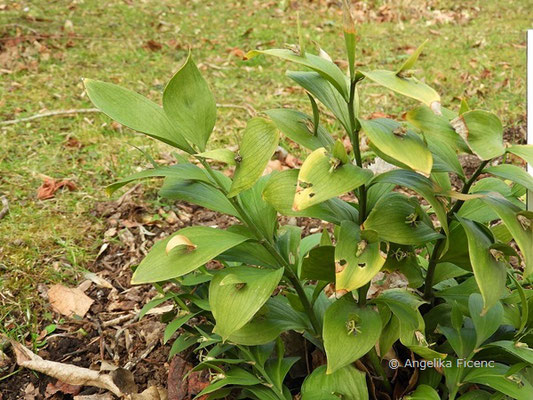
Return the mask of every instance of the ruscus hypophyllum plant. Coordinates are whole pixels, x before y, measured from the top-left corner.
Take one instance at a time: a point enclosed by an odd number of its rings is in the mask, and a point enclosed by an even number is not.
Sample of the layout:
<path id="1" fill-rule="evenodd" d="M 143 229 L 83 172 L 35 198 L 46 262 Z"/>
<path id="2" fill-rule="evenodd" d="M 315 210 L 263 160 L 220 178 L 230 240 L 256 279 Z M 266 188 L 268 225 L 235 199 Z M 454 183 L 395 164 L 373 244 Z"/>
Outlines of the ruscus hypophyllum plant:
<path id="1" fill-rule="evenodd" d="M 198 361 L 194 370 L 210 370 L 213 381 L 199 394 L 214 398 L 290 399 L 299 392 L 303 400 L 390 398 L 433 399 L 531 399 L 533 395 L 533 292 L 529 277 L 533 269 L 532 212 L 524 210 L 525 189 L 533 190 L 533 179 L 520 167 L 495 161 L 511 153 L 533 163 L 532 145 L 504 145 L 502 124 L 494 113 L 470 109 L 464 101 L 458 111 L 441 107 L 439 94 L 410 73 L 422 50 L 422 45 L 396 70 L 356 70 L 356 34 L 347 10 L 344 33 L 349 68 L 345 74 L 321 48 L 318 56 L 306 51 L 303 40 L 292 48 L 252 51 L 247 57 L 274 56 L 291 62 L 305 70 L 287 71 L 287 76 L 306 90 L 313 115 L 282 107 L 265 112 L 266 118 L 252 118 L 244 129 L 237 153 L 225 148 L 205 150 L 216 120 L 216 101 L 190 56 L 164 89 L 162 108 L 139 94 L 109 83 L 85 80 L 88 95 L 95 105 L 114 120 L 181 150 L 176 164 L 145 170 L 108 186 L 109 193 L 135 180 L 152 177 L 165 177 L 160 195 L 166 199 L 186 201 L 234 217 L 240 222 L 225 230 L 202 226 L 187 227 L 156 243 L 134 272 L 132 283 L 154 283 L 162 295 L 148 303 L 141 312 L 171 299 L 176 307 L 163 335 L 165 342 L 175 337 L 170 356 L 187 350 Z M 387 118 L 363 119 L 360 115 L 358 87 L 368 81 L 420 102 L 399 121 Z M 309 152 L 300 168 L 262 175 L 280 141 L 280 132 Z M 328 222 L 335 229 L 303 237 L 301 227 L 280 224 L 279 215 L 314 218 Z M 377 273 L 385 277 L 396 271 L 406 276 L 406 286 L 367 292 Z M 478 170 L 466 177 L 457 154 L 474 154 L 481 160 Z M 288 332 L 306 344 L 300 358 L 285 356 Z M 389 369 L 388 360 L 435 362 L 437 367 Z M 331 133 L 322 122 L 321 109 L 335 115 L 338 129 Z M 231 179 L 210 164 L 236 166 Z M 327 365 L 318 366 L 310 360 L 312 353 L 326 355 Z M 209 260 L 218 260 L 224 267 L 218 270 L 205 268 Z M 361 136 L 365 136 L 371 151 L 361 152 Z M 353 150 L 347 151 L 341 138 L 348 136 Z M 452 175 L 462 182 L 461 189 L 453 189 Z M 339 198 L 353 192 L 352 202 Z"/>

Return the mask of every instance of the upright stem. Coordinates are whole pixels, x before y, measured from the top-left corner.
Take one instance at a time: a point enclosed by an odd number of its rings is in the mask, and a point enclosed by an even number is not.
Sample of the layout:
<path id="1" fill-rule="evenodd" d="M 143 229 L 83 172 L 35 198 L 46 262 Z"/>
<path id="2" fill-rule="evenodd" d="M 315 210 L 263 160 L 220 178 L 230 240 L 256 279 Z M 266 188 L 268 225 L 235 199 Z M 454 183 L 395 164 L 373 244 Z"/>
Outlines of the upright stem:
<path id="1" fill-rule="evenodd" d="M 321 337 L 320 325 L 309 300 L 300 281 L 288 262 L 283 257 L 273 244 L 272 239 L 264 236 L 262 232 L 258 230 L 250 217 L 240 204 L 236 197 L 228 199 L 232 204 L 240 215 L 242 220 L 257 238 L 259 243 L 276 259 L 280 266 L 284 267 L 284 273 L 294 287 L 299 297 L 303 307 L 309 318 L 316 335 Z M 202 158 L 197 158 L 219 187 L 219 190 L 227 196 L 227 193 L 222 184 L 207 162 Z"/>
<path id="2" fill-rule="evenodd" d="M 430 299 L 433 295 L 433 289 L 432 289 L 436 266 L 439 256 L 440 249 L 446 238 L 438 239 L 434 247 L 428 263 L 428 268 L 425 281 L 424 296 L 425 299 Z M 473 184 L 482 172 L 485 167 L 491 160 L 484 160 L 479 166 L 473 174 L 464 185 L 461 191 L 462 194 L 467 194 Z M 465 200 L 458 199 L 454 205 L 447 214 L 447 223 L 450 224 L 455 213 L 459 211 Z M 440 233 L 443 233 L 442 228 Z"/>

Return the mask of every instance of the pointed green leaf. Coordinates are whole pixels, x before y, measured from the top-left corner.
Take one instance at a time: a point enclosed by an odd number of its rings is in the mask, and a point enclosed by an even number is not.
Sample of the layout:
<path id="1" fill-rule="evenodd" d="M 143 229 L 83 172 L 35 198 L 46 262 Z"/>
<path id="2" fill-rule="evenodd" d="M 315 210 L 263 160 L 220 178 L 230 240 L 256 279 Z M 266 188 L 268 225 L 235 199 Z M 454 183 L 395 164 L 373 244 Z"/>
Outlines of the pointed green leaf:
<path id="1" fill-rule="evenodd" d="M 286 75 L 305 89 L 315 97 L 335 115 L 343 126 L 349 131 L 353 131 L 353 128 L 351 128 L 350 119 L 348 108 L 348 104 L 340 93 L 324 78 L 319 74 L 315 72 L 305 71 L 287 71 Z M 357 91 L 354 92 L 354 115 L 358 116 L 359 104 L 359 99 L 357 95 Z"/>
<path id="2" fill-rule="evenodd" d="M 524 160 L 530 165 L 533 166 L 533 144 L 519 145 L 515 144 L 510 146 L 509 146 L 506 151 L 518 156 Z"/>
<path id="3" fill-rule="evenodd" d="M 198 398 L 210 393 L 214 392 L 225 386 L 230 385 L 235 385 L 248 386 L 255 385 L 260 383 L 259 379 L 251 373 L 241 368 L 237 367 L 233 367 L 227 371 L 223 375 L 224 377 L 220 379 L 212 381 L 208 386 L 201 391 L 195 398 Z"/>
<path id="4" fill-rule="evenodd" d="M 222 149 L 216 149 L 197 154 L 196 156 L 221 162 L 225 163 L 229 165 L 236 165 L 235 158 L 235 153 L 228 149 L 220 148 Z"/>
<path id="5" fill-rule="evenodd" d="M 459 111 L 459 115 L 461 115 L 471 110 L 469 105 L 466 99 L 467 98 L 463 98 L 465 97 L 461 98 L 461 102 Z"/>
<path id="6" fill-rule="evenodd" d="M 343 0 L 343 31 L 348 59 L 349 68 L 350 76 L 351 81 L 353 81 L 355 74 L 355 61 L 356 35 L 355 22 L 351 13 L 350 7 L 347 0 Z"/>
<path id="7" fill-rule="evenodd" d="M 427 176 L 431 173 L 433 162 L 432 156 L 429 150 L 422 141 L 414 132 L 406 130 L 401 124 L 393 120 L 381 118 L 372 120 L 360 120 L 362 128 L 370 141 L 370 145 L 375 147 L 381 152 L 414 170 L 422 172 Z M 416 157 L 412 156 L 416 153 Z"/>
<path id="8" fill-rule="evenodd" d="M 294 210 L 299 211 L 350 191 L 368 182 L 372 176 L 372 172 L 358 167 L 352 164 L 336 164 L 332 165 L 333 160 L 325 148 L 320 148 L 311 153 L 304 162 L 298 176 L 298 185 L 293 205 Z"/>
<path id="9" fill-rule="evenodd" d="M 503 320 L 503 307 L 499 301 L 487 311 L 483 314 L 483 299 L 481 295 L 477 293 L 472 293 L 469 298 L 469 308 L 470 316 L 474 325 L 476 333 L 476 349 L 498 329 Z"/>
<path id="10" fill-rule="evenodd" d="M 216 105 L 215 100 L 206 82 L 189 54 L 185 62 L 178 72 L 172 77 L 165 88 L 163 95 L 163 107 L 165 112 L 169 118 L 180 130 L 187 139 L 203 151 L 215 124 L 216 116 Z"/>
<path id="11" fill-rule="evenodd" d="M 386 260 L 386 254 L 380 251 L 381 243 L 378 238 L 376 232 L 366 231 L 360 231 L 359 226 L 351 221 L 343 221 L 335 250 L 335 288 L 337 292 L 349 292 L 359 288 L 366 284 L 380 271 Z"/>
<path id="12" fill-rule="evenodd" d="M 516 400 L 530 400 L 533 392 L 533 387 L 527 379 L 519 373 L 515 374 L 510 377 L 505 376 L 511 367 L 497 363 L 493 366 L 487 367 L 473 368 L 467 373 L 463 380 L 465 382 L 475 383 L 487 386 L 507 395 Z"/>
<path id="13" fill-rule="evenodd" d="M 260 54 L 270 55 L 303 65 L 315 71 L 325 78 L 339 91 L 347 102 L 349 97 L 347 82 L 347 79 L 343 72 L 332 62 L 321 57 L 307 53 L 302 56 L 291 50 L 285 49 L 270 49 L 268 50 L 257 50 L 249 52 L 246 57 L 250 59 Z"/>
<path id="14" fill-rule="evenodd" d="M 181 316 L 175 319 L 166 326 L 164 333 L 163 343 L 166 343 L 179 328 L 185 324 L 192 318 L 198 314 L 199 313 L 188 313 L 186 314 Z"/>
<path id="15" fill-rule="evenodd" d="M 283 274 L 282 268 L 276 270 L 255 268 L 246 266 L 223 269 L 215 275 L 211 281 L 209 289 L 209 301 L 216 324 L 214 332 L 218 334 L 225 340 L 233 333 L 237 331 L 247 323 L 267 301 L 278 284 Z M 234 284 L 223 284 L 223 280 L 230 274 L 238 278 L 241 282 Z"/>
<path id="16" fill-rule="evenodd" d="M 436 111 L 440 109 L 440 96 L 436 91 L 424 83 L 413 77 L 399 77 L 395 71 L 377 70 L 365 72 L 361 71 L 364 76 L 380 85 L 400 94 L 417 100 L 425 104 Z"/>
<path id="17" fill-rule="evenodd" d="M 485 168 L 483 172 L 488 173 L 503 179 L 518 183 L 530 191 L 533 191 L 533 177 L 526 171 L 524 169 L 514 165 L 506 164 L 499 165 L 493 166 Z"/>
<path id="18" fill-rule="evenodd" d="M 417 330 L 419 323 L 419 313 L 418 308 L 425 302 L 417 296 L 404 289 L 390 289 L 384 291 L 376 298 L 373 301 L 378 304 L 387 306 L 404 326 L 411 330 Z"/>
<path id="19" fill-rule="evenodd" d="M 202 169 L 192 164 L 178 164 L 171 166 L 163 166 L 138 172 L 111 184 L 106 187 L 107 194 L 110 195 L 123 186 L 136 180 L 144 179 L 154 177 L 172 177 L 176 179 L 183 180 L 199 181 L 210 184 L 213 183 Z"/>
<path id="20" fill-rule="evenodd" d="M 364 224 L 364 229 L 372 230 L 376 231 L 381 239 L 399 244 L 412 245 L 422 244 L 443 237 L 432 228 L 431 223 L 426 220 L 421 210 L 416 208 L 414 204 L 405 196 L 399 193 L 389 193 L 381 198 L 375 205 Z"/>
<path id="21" fill-rule="evenodd" d="M 107 115 L 116 121 L 132 129 L 150 136 L 192 154 L 193 150 L 187 142 L 178 127 L 174 126 L 161 107 L 140 94 L 113 84 L 89 79 L 85 79 L 84 83 L 89 97 L 95 106 Z"/>
<path id="22" fill-rule="evenodd" d="M 314 127 L 312 118 L 308 115 L 295 110 L 287 109 L 275 109 L 266 111 L 266 113 L 273 121 L 278 129 L 291 140 L 311 150 L 314 150 L 318 148 L 330 146 L 333 142 L 333 140 L 327 131 L 321 126 L 318 127 L 317 135 L 314 135 L 313 128 Z"/>
<path id="23" fill-rule="evenodd" d="M 527 343 L 515 342 L 508 340 L 500 340 L 500 341 L 489 343 L 484 347 L 497 347 L 502 349 L 513 356 L 517 357 L 533 366 L 533 348 L 528 347 Z"/>
<path id="24" fill-rule="evenodd" d="M 267 202 L 263 199 L 262 194 L 271 175 L 261 177 L 251 188 L 250 188 L 241 192 L 239 195 L 239 200 L 249 216 L 254 222 L 257 228 L 262 232 L 265 237 L 270 238 L 274 237 L 274 232 L 278 223 L 276 210 Z"/>
<path id="25" fill-rule="evenodd" d="M 475 278 L 483 298 L 483 308 L 482 313 L 487 312 L 493 305 L 497 303 L 504 293 L 506 280 L 506 268 L 504 263 L 496 259 L 490 251 L 490 247 L 493 243 L 483 230 L 477 226 L 475 222 L 458 217 L 466 233 L 468 241 L 468 247 L 470 255 L 470 259 Z"/>
<path id="26" fill-rule="evenodd" d="M 240 160 L 235 171 L 233 183 L 227 197 L 232 197 L 249 188 L 259 179 L 278 145 L 279 137 L 279 133 L 273 123 L 262 118 L 255 117 L 249 121 L 243 134 L 243 138 L 240 147 L 239 154 Z"/>
<path id="27" fill-rule="evenodd" d="M 173 235 L 156 243 L 134 272 L 131 283 L 136 284 L 163 281 L 181 276 L 192 271 L 211 260 L 224 251 L 237 245 L 247 240 L 247 237 L 221 230 L 207 227 L 198 226 L 181 229 Z M 177 235 L 181 235 L 187 238 L 196 247 L 192 250 L 184 246 L 170 250 L 167 255 L 166 249 L 168 242 Z"/>
<path id="28" fill-rule="evenodd" d="M 333 373 L 357 360 L 368 352 L 377 342 L 381 333 L 382 323 L 379 314 L 370 308 L 359 308 L 356 303 L 344 299 L 337 301 L 327 308 L 324 318 L 323 336 L 324 340 L 324 345 L 327 357 L 327 374 Z"/>
<path id="29" fill-rule="evenodd" d="M 397 75 L 401 76 L 403 72 L 406 72 L 412 69 L 417 61 L 423 49 L 429 40 L 430 39 L 426 39 L 409 57 L 402 65 L 397 71 Z"/>
<path id="30" fill-rule="evenodd" d="M 368 400 L 368 390 L 364 373 L 353 366 L 349 365 L 330 374 L 326 374 L 326 366 L 321 366 L 315 369 L 305 380 L 302 386 L 302 400 L 325 400 L 338 399 L 339 394 L 343 400 Z"/>
<path id="31" fill-rule="evenodd" d="M 482 159 L 486 160 L 500 156 L 505 153 L 505 148 L 503 144 L 503 127 L 501 121 L 495 114 L 481 110 L 473 110 L 464 113 L 450 122 L 458 134 L 463 138 L 470 148 L 472 152 Z"/>
<path id="32" fill-rule="evenodd" d="M 274 173 L 267 183 L 263 192 L 263 198 L 268 202 L 281 214 L 287 216 L 305 216 L 319 219 L 334 223 L 339 225 L 344 220 L 358 221 L 358 212 L 353 206 L 337 198 L 330 199 L 323 202 L 300 211 L 294 211 L 292 207 L 297 186 L 297 181 L 299 170 L 293 169 Z"/>

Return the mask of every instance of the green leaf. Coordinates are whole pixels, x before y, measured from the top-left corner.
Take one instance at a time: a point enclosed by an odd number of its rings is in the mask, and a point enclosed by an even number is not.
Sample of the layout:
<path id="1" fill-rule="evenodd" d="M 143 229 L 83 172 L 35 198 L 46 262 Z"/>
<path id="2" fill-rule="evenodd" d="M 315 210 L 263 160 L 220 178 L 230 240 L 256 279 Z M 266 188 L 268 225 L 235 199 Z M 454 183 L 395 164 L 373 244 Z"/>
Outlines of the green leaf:
<path id="1" fill-rule="evenodd" d="M 279 133 L 273 123 L 262 118 L 257 117 L 248 121 L 239 150 L 240 161 L 237 166 L 234 176 L 233 183 L 227 197 L 232 197 L 249 188 L 259 179 L 278 145 L 279 137 Z"/>
<path id="2" fill-rule="evenodd" d="M 298 111 L 289 109 L 274 109 L 266 111 L 266 113 L 273 121 L 278 129 L 289 138 L 302 146 L 312 150 L 322 147 L 330 146 L 333 142 L 333 140 L 328 132 L 321 126 L 318 127 L 317 135 L 314 135 L 312 117 Z"/>
<path id="3" fill-rule="evenodd" d="M 210 136 L 216 121 L 216 105 L 215 100 L 206 82 L 192 59 L 190 51 L 185 62 L 178 72 L 172 77 L 165 88 L 163 95 L 163 107 L 165 112 L 169 118 L 180 130 L 183 134 L 190 142 L 195 144 L 201 151 L 205 151 L 205 145 Z"/>
<path id="4" fill-rule="evenodd" d="M 502 349 L 508 353 L 532 365 L 533 365 L 533 350 L 525 343 L 518 342 L 514 342 L 509 340 L 501 340 L 495 342 L 489 343 L 484 347 L 497 347 Z"/>
<path id="5" fill-rule="evenodd" d="M 417 61 L 423 49 L 429 40 L 430 39 L 426 39 L 409 57 L 402 65 L 397 71 L 396 73 L 401 76 L 403 72 L 406 72 L 412 69 Z"/>
<path id="6" fill-rule="evenodd" d="M 324 78 L 319 74 L 315 72 L 299 71 L 287 71 L 286 75 L 305 89 L 315 97 L 334 114 L 347 131 L 352 131 L 347 103 L 339 92 Z M 354 115 L 358 115 L 359 103 L 359 99 L 355 91 L 354 111 Z"/>
<path id="7" fill-rule="evenodd" d="M 318 56 L 306 53 L 302 56 L 288 49 L 270 49 L 261 51 L 257 50 L 249 52 L 246 57 L 250 59 L 260 54 L 270 55 L 303 65 L 313 70 L 318 73 L 326 79 L 336 88 L 347 102 L 349 98 L 347 79 L 343 72 L 332 62 Z"/>
<path id="8" fill-rule="evenodd" d="M 400 333 L 400 324 L 398 318 L 393 314 L 390 319 L 383 328 L 379 340 L 379 349 L 381 358 L 383 358 L 392 347 L 395 342 L 399 339 Z"/>
<path id="9" fill-rule="evenodd" d="M 283 274 L 283 268 L 275 270 L 254 268 L 246 266 L 223 269 L 215 275 L 211 281 L 209 289 L 209 301 L 216 324 L 214 332 L 218 334 L 225 340 L 233 333 L 245 325 L 267 301 L 278 284 Z M 238 279 L 238 283 L 224 283 L 228 277 Z"/>
<path id="10" fill-rule="evenodd" d="M 513 238 L 520 248 L 525 265 L 524 272 L 524 277 L 529 276 L 533 271 L 533 221 L 531 217 L 521 212 L 522 210 L 504 198 L 494 195 L 490 195 L 480 200 L 489 206 L 501 219 L 513 236 Z"/>
<path id="11" fill-rule="evenodd" d="M 421 106 L 408 112 L 405 117 L 407 121 L 422 131 L 426 140 L 430 143 L 438 144 L 443 143 L 449 146 L 456 151 L 460 151 L 464 152 L 469 148 L 460 135 L 458 135 L 451 125 L 447 117 L 443 115 L 435 114 L 428 106 Z"/>
<path id="12" fill-rule="evenodd" d="M 360 308 L 355 303 L 345 299 L 341 299 L 333 303 L 326 311 L 324 318 L 323 336 L 324 340 L 324 345 L 327 357 L 327 374 L 333 373 L 357 360 L 368 352 L 377 342 L 381 333 L 382 323 L 379 314 L 370 308 Z"/>
<path id="13" fill-rule="evenodd" d="M 368 400 L 368 389 L 366 383 L 365 374 L 354 367 L 350 365 L 331 373 L 326 373 L 326 366 L 321 366 L 317 368 L 307 377 L 302 385 L 302 400 L 322 400 L 339 399 L 338 394 L 345 400 Z"/>
<path id="14" fill-rule="evenodd" d="M 299 211 L 350 191 L 368 182 L 372 176 L 372 172 L 358 167 L 352 164 L 339 164 L 332 165 L 333 160 L 325 148 L 320 148 L 312 152 L 303 163 L 298 176 L 298 185 L 294 199 L 293 209 Z"/>
<path id="15" fill-rule="evenodd" d="M 409 329 L 416 330 L 419 325 L 419 315 L 418 308 L 425 302 L 418 297 L 404 289 L 389 289 L 381 293 L 378 297 L 373 300 L 375 303 L 387 306 L 403 325 Z"/>
<path id="16" fill-rule="evenodd" d="M 464 113 L 450 122 L 456 131 L 466 142 L 474 154 L 484 160 L 488 160 L 500 156 L 505 153 L 505 148 L 503 144 L 503 127 L 500 120 L 495 114 L 481 110 L 472 110 Z"/>
<path id="17" fill-rule="evenodd" d="M 491 240 L 481 228 L 472 221 L 458 217 L 467 235 L 470 258 L 475 278 L 483 298 L 483 307 L 482 314 L 486 313 L 491 307 L 497 303 L 504 293 L 506 280 L 506 268 L 504 263 L 496 259 L 490 252 Z"/>
<path id="18" fill-rule="evenodd" d="M 132 284 L 155 282 L 171 279 L 184 275 L 192 271 L 211 260 L 224 251 L 237 245 L 247 240 L 247 237 L 214 228 L 198 226 L 181 229 L 171 236 L 156 243 L 134 272 L 132 279 Z M 166 249 L 168 242 L 177 235 L 181 235 L 188 239 L 196 247 L 192 250 L 184 246 L 172 249 L 167 254 Z"/>
<path id="19" fill-rule="evenodd" d="M 413 132 L 406 129 L 400 123 L 389 119 L 381 118 L 372 120 L 360 120 L 362 128 L 370 141 L 370 145 L 375 147 L 381 152 L 415 171 L 419 171 L 428 176 L 431 172 L 433 164 L 433 159 L 431 153 L 420 138 Z M 416 153 L 416 157 L 412 156 Z"/>
<path id="20" fill-rule="evenodd" d="M 220 379 L 211 382 L 211 384 L 202 390 L 195 398 L 202 397 L 203 395 L 211 393 L 227 385 L 236 385 L 249 386 L 259 384 L 260 382 L 258 378 L 249 372 L 241 368 L 237 367 L 233 367 L 227 371 L 223 375 L 224 377 Z"/>
<path id="21" fill-rule="evenodd" d="M 361 71 L 364 76 L 380 85 L 400 94 L 417 100 L 436 110 L 440 110 L 440 96 L 436 91 L 424 83 L 413 77 L 399 77 L 395 71 L 377 70 L 365 72 Z"/>
<path id="22" fill-rule="evenodd" d="M 335 250 L 335 287 L 336 291 L 342 293 L 352 291 L 361 287 L 368 283 L 380 271 L 386 260 L 386 254 L 381 252 L 381 244 L 376 233 L 371 231 L 360 231 L 359 227 L 356 223 L 349 221 L 343 221 Z"/>
<path id="23" fill-rule="evenodd" d="M 511 180 L 509 181 L 515 182 L 525 187 L 528 191 L 533 191 L 533 177 L 524 169 L 514 165 L 508 164 L 500 164 L 500 165 L 488 167 L 483 170 L 484 173 L 488 173 L 506 180 Z"/>
<path id="24" fill-rule="evenodd" d="M 500 364 L 493 365 L 495 366 L 475 368 L 470 370 L 463 379 L 466 382 L 481 384 L 503 393 L 514 399 L 521 400 L 530 400 L 533 392 L 533 387 L 525 377 L 518 373 L 508 377 L 505 376 L 510 368 L 507 366 Z"/>
<path id="25" fill-rule="evenodd" d="M 194 152 L 178 128 L 174 127 L 162 108 L 142 95 L 116 85 L 99 81 L 89 79 L 85 79 L 84 84 L 90 99 L 97 108 L 116 121 L 130 128 L 190 153 Z"/>
<path id="26" fill-rule="evenodd" d="M 175 355 L 183 351 L 197 343 L 198 337 L 194 336 L 184 333 L 177 338 L 174 342 L 170 350 L 169 355 L 169 360 Z"/>
<path id="27" fill-rule="evenodd" d="M 505 150 L 508 152 L 520 157 L 521 158 L 527 162 L 528 164 L 533 166 L 533 144 L 530 144 L 522 145 L 515 144 L 510 146 Z"/>
<path id="28" fill-rule="evenodd" d="M 432 229 L 429 222 L 425 221 L 424 216 L 406 196 L 398 193 L 389 193 L 381 198 L 375 205 L 364 224 L 364 229 L 372 230 L 376 231 L 381 239 L 399 244 L 412 245 L 421 244 L 444 237 Z"/>
<path id="29" fill-rule="evenodd" d="M 186 314 L 181 316 L 175 319 L 166 326 L 164 333 L 163 343 L 166 343 L 179 328 L 185 324 L 192 318 L 198 314 L 199 313 L 188 313 Z"/>
<path id="30" fill-rule="evenodd" d="M 483 300 L 481 294 L 474 293 L 469 296 L 469 308 L 470 316 L 474 325 L 476 333 L 476 349 L 487 339 L 494 334 L 501 324 L 503 319 L 503 314 L 504 312 L 503 307 L 499 301 L 484 313 L 482 315 L 483 309 Z"/>
<path id="31" fill-rule="evenodd" d="M 437 391 L 430 386 L 422 384 L 417 387 L 415 391 L 409 395 L 404 397 L 405 400 L 440 400 L 440 397 Z"/>
<path id="32" fill-rule="evenodd" d="M 303 258 L 301 268 L 300 278 L 310 280 L 319 280 L 329 282 L 335 281 L 335 246 L 326 246 L 315 247 L 309 252 L 307 256 Z"/>
<path id="33" fill-rule="evenodd" d="M 235 153 L 229 149 L 219 148 L 221 149 L 216 149 L 196 154 L 196 156 L 208 159 L 211 159 L 216 161 L 225 163 L 229 165 L 236 165 L 235 157 Z"/>
<path id="34" fill-rule="evenodd" d="M 159 191 L 159 195 L 164 198 L 175 200 L 181 200 L 207 208 L 225 214 L 232 215 L 238 217 L 239 213 L 223 193 L 219 190 L 208 184 L 200 182 L 183 181 L 183 179 L 167 178 Z"/>
<path id="35" fill-rule="evenodd" d="M 457 400 L 491 400 L 491 393 L 488 392 L 483 390 L 474 390 L 467 392 L 458 398 Z M 493 400 L 495 400 L 494 397 Z"/>
<path id="36" fill-rule="evenodd" d="M 294 211 L 292 207 L 295 195 L 299 170 L 292 169 L 274 173 L 267 183 L 263 192 L 263 198 L 268 202 L 280 213 L 287 216 L 305 216 L 320 219 L 340 225 L 341 221 L 346 220 L 358 221 L 358 212 L 353 206 L 337 198 L 330 199 L 323 202 L 300 211 Z"/>
<path id="37" fill-rule="evenodd" d="M 107 194 L 110 195 L 120 188 L 127 184 L 136 180 L 144 179 L 154 177 L 171 177 L 175 179 L 197 181 L 212 184 L 210 179 L 202 169 L 192 164 L 178 164 L 171 166 L 164 166 L 145 170 L 135 173 L 112 184 L 107 186 L 106 189 Z"/>
<path id="38" fill-rule="evenodd" d="M 355 52 L 357 37 L 356 38 L 355 22 L 350 11 L 350 7 L 346 0 L 343 0 L 343 31 L 348 59 L 349 68 L 350 76 L 350 80 L 353 81 L 355 77 Z"/>
<path id="39" fill-rule="evenodd" d="M 277 212 L 271 205 L 262 198 L 263 191 L 271 175 L 262 177 L 250 188 L 239 193 L 239 200 L 241 204 L 258 229 L 262 232 L 265 237 L 269 238 L 273 237 L 278 222 L 277 219 Z"/>

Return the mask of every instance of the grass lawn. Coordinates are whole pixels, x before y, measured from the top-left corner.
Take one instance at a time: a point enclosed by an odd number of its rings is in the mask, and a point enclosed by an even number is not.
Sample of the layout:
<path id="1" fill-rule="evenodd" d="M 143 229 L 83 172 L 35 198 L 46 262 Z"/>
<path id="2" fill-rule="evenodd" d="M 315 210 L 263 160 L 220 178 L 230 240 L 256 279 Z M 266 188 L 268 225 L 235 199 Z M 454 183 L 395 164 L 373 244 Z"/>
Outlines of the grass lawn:
<path id="1" fill-rule="evenodd" d="M 178 68 L 190 48 L 221 106 L 214 134 L 218 142 L 234 144 L 249 115 L 246 107 L 260 111 L 286 104 L 307 108 L 304 96 L 295 94 L 291 82 L 283 74 L 287 66 L 278 61 L 261 57 L 250 61 L 242 61 L 242 54 L 254 48 L 281 47 L 286 43 L 296 43 L 296 14 L 299 9 L 305 35 L 319 43 L 335 60 L 344 54 L 339 1 L 195 0 L 133 1 L 129 0 L 35 1 L 0 1 L 0 122 L 29 116 L 45 111 L 91 107 L 80 79 L 86 77 L 114 82 L 135 90 L 159 102 L 164 84 Z M 92 113 L 63 117 L 50 117 L 0 127 L 0 193 L 7 196 L 11 210 L 0 222 L 0 331 L 21 339 L 52 319 L 40 294 L 40 287 L 56 282 L 75 285 L 86 267 L 94 260 L 103 240 L 103 224 L 92 213 L 96 202 L 106 200 L 104 186 L 146 164 L 145 158 L 133 145 L 152 155 L 155 159 L 168 158 L 172 150 L 145 137 L 114 125 L 103 115 Z M 526 29 L 531 27 L 531 0 L 499 1 L 375 0 L 354 4 L 361 38 L 357 55 L 361 68 L 392 68 L 404 59 L 407 53 L 427 38 L 429 42 L 419 63 L 417 74 L 442 94 L 445 107 L 458 108 L 461 97 L 466 96 L 471 106 L 496 111 L 507 126 L 524 126 L 526 81 Z M 377 112 L 400 114 L 416 104 L 368 84 L 363 84 L 362 116 Z M 44 176 L 73 180 L 78 190 L 60 192 L 51 200 L 38 200 L 36 194 Z"/>

